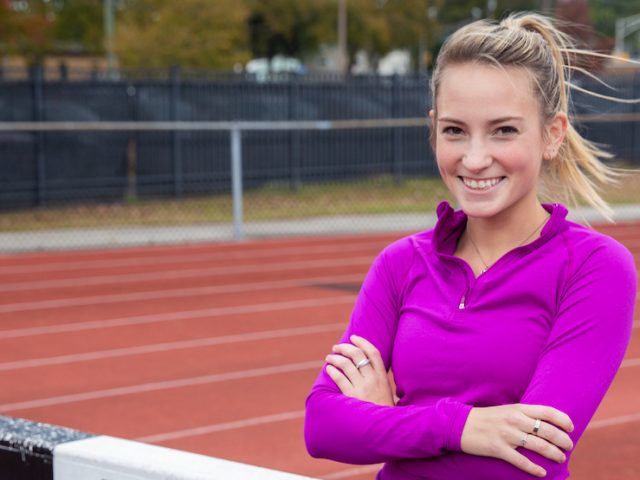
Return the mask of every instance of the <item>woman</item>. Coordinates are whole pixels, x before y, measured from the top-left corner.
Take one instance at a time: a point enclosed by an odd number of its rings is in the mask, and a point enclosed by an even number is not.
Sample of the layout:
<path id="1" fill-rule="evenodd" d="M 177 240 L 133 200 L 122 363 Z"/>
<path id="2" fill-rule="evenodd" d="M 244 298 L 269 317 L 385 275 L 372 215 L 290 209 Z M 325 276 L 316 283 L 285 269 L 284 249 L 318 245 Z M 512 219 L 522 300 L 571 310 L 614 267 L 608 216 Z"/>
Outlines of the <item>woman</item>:
<path id="1" fill-rule="evenodd" d="M 305 437 L 310 455 L 351 463 L 386 463 L 378 475 L 380 480 L 413 479 L 486 479 L 567 478 L 569 456 L 597 408 L 622 361 L 631 334 L 636 291 L 636 273 L 632 254 L 616 240 L 565 219 L 568 211 L 561 203 L 539 203 L 538 186 L 541 175 L 557 192 L 560 187 L 569 198 L 581 197 L 607 214 L 607 206 L 594 190 L 592 180 L 608 183 L 617 173 L 598 160 L 608 155 L 581 137 L 568 120 L 567 39 L 543 15 L 512 15 L 497 26 L 481 20 L 458 31 L 442 47 L 432 79 L 432 142 L 441 176 L 462 209 L 456 212 L 445 201 L 438 206 L 436 228 L 404 238 L 387 247 L 376 259 L 362 285 L 347 331 L 331 353 L 307 400 Z M 397 400 L 387 379 L 387 370 L 393 369 Z"/>

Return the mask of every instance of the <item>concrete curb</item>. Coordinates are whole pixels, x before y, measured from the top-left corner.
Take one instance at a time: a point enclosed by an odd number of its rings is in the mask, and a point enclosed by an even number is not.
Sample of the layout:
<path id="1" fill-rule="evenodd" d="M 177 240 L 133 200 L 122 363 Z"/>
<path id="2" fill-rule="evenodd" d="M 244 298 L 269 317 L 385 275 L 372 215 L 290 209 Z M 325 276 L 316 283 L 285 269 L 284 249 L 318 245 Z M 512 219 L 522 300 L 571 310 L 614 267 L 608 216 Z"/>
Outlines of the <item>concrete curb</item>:
<path id="1" fill-rule="evenodd" d="M 0 233 L 0 252 L 24 252 L 44 250 L 62 250 L 125 247 L 132 246 L 194 243 L 203 242 L 224 242 L 233 241 L 233 229 L 231 224 L 212 224 L 184 226 L 103 228 L 104 229 L 78 229 Z M 436 217 L 434 213 L 424 214 L 386 214 L 320 217 L 305 219 L 252 222 L 245 223 L 246 239 L 252 239 L 271 237 L 334 235 L 394 232 L 411 232 L 432 228 L 435 223 Z M 640 204 L 614 205 L 614 220 L 622 222 L 640 220 Z M 598 223 L 606 221 L 594 208 L 578 208 L 571 211 L 568 218 L 578 222 Z"/>

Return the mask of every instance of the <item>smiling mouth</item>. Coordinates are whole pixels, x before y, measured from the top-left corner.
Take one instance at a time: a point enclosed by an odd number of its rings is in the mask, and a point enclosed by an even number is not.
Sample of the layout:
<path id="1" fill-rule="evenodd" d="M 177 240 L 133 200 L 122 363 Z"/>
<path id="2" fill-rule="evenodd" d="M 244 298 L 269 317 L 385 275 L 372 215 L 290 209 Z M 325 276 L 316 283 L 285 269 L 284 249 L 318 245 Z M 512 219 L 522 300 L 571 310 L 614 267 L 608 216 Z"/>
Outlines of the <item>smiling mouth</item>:
<path id="1" fill-rule="evenodd" d="M 502 181 L 505 177 L 498 177 L 483 179 L 473 179 L 465 177 L 457 177 L 463 182 L 465 186 L 473 190 L 479 190 L 477 191 L 487 190 L 495 186 Z"/>

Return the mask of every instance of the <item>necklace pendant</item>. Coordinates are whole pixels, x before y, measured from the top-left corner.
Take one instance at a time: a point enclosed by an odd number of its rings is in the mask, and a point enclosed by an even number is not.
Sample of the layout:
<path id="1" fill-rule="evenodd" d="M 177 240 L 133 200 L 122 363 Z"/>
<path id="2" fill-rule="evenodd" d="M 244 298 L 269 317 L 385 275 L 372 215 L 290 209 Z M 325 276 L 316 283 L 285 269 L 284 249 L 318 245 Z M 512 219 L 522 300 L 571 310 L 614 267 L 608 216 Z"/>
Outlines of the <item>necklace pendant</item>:
<path id="1" fill-rule="evenodd" d="M 487 273 L 488 267 L 484 267 L 486 268 L 482 268 L 480 272 L 481 275 L 485 273 L 486 271 Z"/>

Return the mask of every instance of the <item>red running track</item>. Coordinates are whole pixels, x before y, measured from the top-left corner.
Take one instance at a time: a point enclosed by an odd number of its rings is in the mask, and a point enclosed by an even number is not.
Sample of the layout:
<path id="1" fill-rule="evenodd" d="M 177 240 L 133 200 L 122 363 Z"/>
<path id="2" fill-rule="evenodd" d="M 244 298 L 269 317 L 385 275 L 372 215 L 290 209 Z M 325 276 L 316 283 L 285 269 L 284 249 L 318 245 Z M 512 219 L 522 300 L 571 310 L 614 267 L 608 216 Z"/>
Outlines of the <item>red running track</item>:
<path id="1" fill-rule="evenodd" d="M 358 467 L 310 458 L 305 451 L 302 434 L 304 400 L 324 358 L 345 327 L 359 285 L 376 253 L 401 234 L 276 240 L 244 243 L 45 253 L 0 257 L 0 414 L 17 416 L 97 433 L 133 439 L 326 479 L 372 479 L 377 466 Z M 640 403 L 636 400 L 640 385 L 640 327 L 636 319 L 633 336 L 623 367 L 572 458 L 572 477 L 580 479 L 640 479 Z M 600 228 L 620 240 L 640 259 L 640 222 Z"/>

